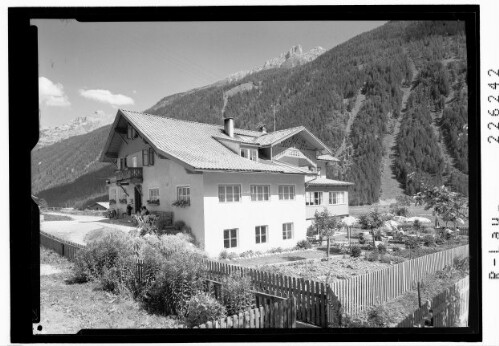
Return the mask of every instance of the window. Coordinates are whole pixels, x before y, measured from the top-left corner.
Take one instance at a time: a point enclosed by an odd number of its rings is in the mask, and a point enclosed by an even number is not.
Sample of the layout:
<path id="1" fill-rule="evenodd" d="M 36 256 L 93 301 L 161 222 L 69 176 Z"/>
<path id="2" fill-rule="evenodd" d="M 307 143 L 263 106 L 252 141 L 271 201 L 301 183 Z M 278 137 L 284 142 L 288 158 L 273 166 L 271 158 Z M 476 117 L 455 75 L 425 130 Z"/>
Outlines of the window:
<path id="1" fill-rule="evenodd" d="M 118 168 L 119 170 L 123 170 L 123 169 L 127 168 L 127 159 L 126 157 L 124 158 L 119 158 L 117 162 Z"/>
<path id="2" fill-rule="evenodd" d="M 158 201 L 159 199 L 159 188 L 151 188 L 153 189 L 149 189 L 149 200 L 152 201 Z"/>
<path id="3" fill-rule="evenodd" d="M 179 186 L 181 187 L 177 187 L 177 200 L 187 201 L 189 206 L 190 204 L 190 187 L 188 186 Z"/>
<path id="4" fill-rule="evenodd" d="M 317 171 L 318 175 L 321 175 L 321 167 L 317 167 Z"/>
<path id="5" fill-rule="evenodd" d="M 237 247 L 237 237 L 238 229 L 226 229 L 228 230 L 224 230 L 224 248 L 233 248 Z"/>
<path id="6" fill-rule="evenodd" d="M 256 244 L 265 243 L 267 242 L 267 232 L 268 226 L 256 226 L 255 229 Z"/>
<path id="7" fill-rule="evenodd" d="M 290 239 L 294 238 L 293 237 L 293 223 L 284 223 L 282 228 L 283 230 L 283 240 Z"/>
<path id="8" fill-rule="evenodd" d="M 137 167 L 137 156 L 133 156 L 132 159 L 132 167 Z"/>
<path id="9" fill-rule="evenodd" d="M 295 189 L 294 185 L 280 185 L 279 188 L 279 200 L 294 200 L 295 198 Z"/>
<path id="10" fill-rule="evenodd" d="M 133 139 L 137 137 L 137 133 L 135 129 L 134 129 L 132 125 L 128 124 L 127 131 L 127 138 L 129 139 Z"/>
<path id="11" fill-rule="evenodd" d="M 270 192 L 270 186 L 268 185 L 251 185 L 250 188 L 251 197 L 251 201 L 267 201 L 269 200 Z"/>
<path id="12" fill-rule="evenodd" d="M 148 166 L 149 164 L 149 150 L 147 149 L 143 149 L 142 152 L 142 162 L 143 166 Z"/>
<path id="13" fill-rule="evenodd" d="M 329 192 L 329 204 L 333 205 L 338 204 L 343 204 L 345 203 L 344 198 L 344 192 L 342 191 L 340 192 Z"/>
<path id="14" fill-rule="evenodd" d="M 239 185 L 219 185 L 218 191 L 219 197 L 219 202 L 238 202 L 240 201 L 241 191 L 241 186 Z"/>
<path id="15" fill-rule="evenodd" d="M 245 158 L 249 158 L 250 160 L 257 161 L 258 159 L 258 151 L 257 149 L 241 148 L 240 152 L 241 156 Z"/>
<path id="16" fill-rule="evenodd" d="M 322 204 L 323 196 L 323 192 L 306 192 L 305 197 L 306 201 L 306 205 L 320 205 Z"/>

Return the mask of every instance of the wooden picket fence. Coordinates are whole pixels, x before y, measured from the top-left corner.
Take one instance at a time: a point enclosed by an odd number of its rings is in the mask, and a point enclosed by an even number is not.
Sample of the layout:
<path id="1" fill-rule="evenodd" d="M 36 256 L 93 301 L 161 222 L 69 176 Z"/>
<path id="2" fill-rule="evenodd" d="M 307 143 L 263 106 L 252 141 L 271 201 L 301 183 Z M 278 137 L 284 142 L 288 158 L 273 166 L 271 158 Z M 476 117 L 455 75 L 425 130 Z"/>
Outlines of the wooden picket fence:
<path id="1" fill-rule="evenodd" d="M 361 275 L 344 280 L 339 280 L 330 284 L 332 291 L 337 295 L 341 302 L 345 312 L 350 315 L 354 315 L 371 306 L 381 304 L 390 300 L 394 299 L 412 289 L 414 284 L 421 280 L 427 275 L 442 269 L 448 265 L 452 265 L 455 257 L 467 257 L 469 252 L 468 245 L 458 247 L 420 257 L 407 261 L 373 272 Z"/>
<path id="2" fill-rule="evenodd" d="M 418 327 L 424 324 L 424 320 L 428 315 L 431 308 L 433 312 L 433 327 L 463 327 L 467 326 L 469 309 L 469 275 L 457 282 L 431 299 L 431 304 L 426 303 L 408 316 L 395 327 L 405 328 Z"/>
<path id="3" fill-rule="evenodd" d="M 218 329 L 235 328 L 296 328 L 297 311 L 296 306 L 296 299 L 292 295 L 290 298 L 282 300 L 281 302 L 274 302 L 273 304 L 265 305 L 242 312 L 237 315 L 228 316 L 224 318 L 215 321 L 211 321 L 194 328 Z"/>
<path id="4" fill-rule="evenodd" d="M 65 257 L 72 262 L 75 258 L 77 252 L 82 249 L 86 247 L 83 245 L 61 239 L 40 230 L 40 245 L 52 250 L 61 256 Z"/>
<path id="5" fill-rule="evenodd" d="M 212 279 L 226 275 L 232 274 L 250 277 L 255 291 L 263 293 L 277 297 L 288 298 L 292 296 L 296 297 L 297 313 L 297 320 L 303 322 L 312 324 L 323 327 L 327 327 L 328 323 L 328 300 L 333 298 L 334 295 L 328 294 L 327 287 L 324 283 L 288 276 L 260 271 L 252 268 L 248 268 L 221 262 L 209 260 L 205 260 L 207 267 Z"/>

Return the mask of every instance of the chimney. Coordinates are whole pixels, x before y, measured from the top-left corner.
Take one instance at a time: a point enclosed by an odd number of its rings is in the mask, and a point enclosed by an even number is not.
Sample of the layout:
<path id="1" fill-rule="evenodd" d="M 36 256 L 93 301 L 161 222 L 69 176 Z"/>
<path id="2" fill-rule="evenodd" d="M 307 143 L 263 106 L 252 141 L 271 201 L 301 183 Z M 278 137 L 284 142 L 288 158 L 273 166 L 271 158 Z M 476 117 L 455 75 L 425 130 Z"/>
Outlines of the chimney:
<path id="1" fill-rule="evenodd" d="M 234 137 L 234 121 L 233 117 L 228 117 L 224 118 L 224 130 L 226 134 L 230 137 Z"/>
<path id="2" fill-rule="evenodd" d="M 267 132 L 266 127 L 265 125 L 261 125 L 259 128 L 259 129 L 262 134 L 266 134 Z"/>

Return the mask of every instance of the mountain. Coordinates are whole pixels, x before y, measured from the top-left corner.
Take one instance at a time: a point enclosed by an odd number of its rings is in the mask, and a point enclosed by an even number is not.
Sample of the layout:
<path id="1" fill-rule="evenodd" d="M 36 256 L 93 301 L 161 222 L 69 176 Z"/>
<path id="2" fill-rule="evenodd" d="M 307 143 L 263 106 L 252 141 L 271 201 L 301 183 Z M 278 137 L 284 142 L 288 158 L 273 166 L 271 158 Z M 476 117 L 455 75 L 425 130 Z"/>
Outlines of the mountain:
<path id="1" fill-rule="evenodd" d="M 467 84 L 466 39 L 462 22 L 390 22 L 369 32 L 357 36 L 323 53 L 306 63 L 298 62 L 304 54 L 299 47 L 267 63 L 247 74 L 219 83 L 165 97 L 145 112 L 200 122 L 221 124 L 223 115 L 234 117 L 237 128 L 256 129 L 258 124 L 264 124 L 269 129 L 274 129 L 274 110 L 276 130 L 303 125 L 339 154 L 341 162 L 338 168 L 328 170 L 328 177 L 354 182 L 349 195 L 351 205 L 371 204 L 379 201 L 385 188 L 383 198 L 390 199 L 392 194 L 403 192 L 410 195 L 421 188 L 421 183 L 449 185 L 455 190 L 467 195 L 468 188 L 467 153 Z M 77 146 L 68 151 L 62 142 L 46 148 L 57 161 L 39 169 L 40 178 L 33 183 L 41 193 L 49 186 L 56 189 L 59 184 L 81 184 L 75 180 L 98 170 L 90 171 L 97 165 L 94 161 L 102 149 L 108 129 L 98 133 L 100 129 L 80 137 L 83 145 L 86 141 L 93 141 L 96 146 L 86 147 L 87 154 L 75 161 L 71 155 L 79 155 Z M 45 172 L 49 170 L 72 172 L 71 177 L 53 176 Z M 56 202 L 60 204 L 78 199 L 66 196 Z"/>
<path id="2" fill-rule="evenodd" d="M 263 65 L 250 70 L 240 71 L 230 75 L 222 82 L 227 83 L 231 83 L 240 80 L 249 75 L 265 70 L 279 68 L 291 68 L 302 65 L 315 59 L 326 51 L 325 49 L 319 46 L 314 48 L 304 54 L 301 45 L 297 45 L 292 47 L 288 52 L 281 53 L 279 57 L 275 57 L 266 61 Z"/>
<path id="3" fill-rule="evenodd" d="M 86 116 L 74 118 L 74 120 L 64 125 L 52 127 L 41 127 L 40 132 L 39 141 L 36 147 L 44 147 L 50 145 L 71 137 L 88 133 L 98 128 L 111 123 L 113 119 L 109 118 Z"/>

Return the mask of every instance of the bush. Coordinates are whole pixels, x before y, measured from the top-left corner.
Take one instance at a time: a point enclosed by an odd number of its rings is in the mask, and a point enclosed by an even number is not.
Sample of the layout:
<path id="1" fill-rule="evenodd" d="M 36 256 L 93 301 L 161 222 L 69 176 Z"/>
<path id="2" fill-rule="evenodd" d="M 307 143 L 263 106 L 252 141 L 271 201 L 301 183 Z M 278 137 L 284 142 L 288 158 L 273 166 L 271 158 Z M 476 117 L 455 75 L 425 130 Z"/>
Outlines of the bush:
<path id="1" fill-rule="evenodd" d="M 175 229 L 181 231 L 186 225 L 186 223 L 185 222 L 181 220 L 176 220 L 178 221 L 175 221 L 173 225 Z"/>
<path id="2" fill-rule="evenodd" d="M 254 295 L 251 291 L 252 287 L 251 278 L 247 276 L 243 276 L 233 273 L 230 275 L 225 276 L 221 278 L 222 287 L 223 305 L 225 306 L 228 315 L 238 314 L 240 312 L 250 307 L 254 304 Z"/>
<path id="3" fill-rule="evenodd" d="M 188 328 L 190 328 L 204 324 L 209 321 L 217 320 L 226 316 L 226 311 L 225 307 L 207 293 L 199 292 L 194 295 L 186 302 L 183 313 L 184 322 Z"/>
<path id="4" fill-rule="evenodd" d="M 370 327 L 387 327 L 390 322 L 390 319 L 388 311 L 386 311 L 384 307 L 380 305 L 381 306 L 376 306 L 371 308 L 368 313 L 368 322 Z"/>
<path id="5" fill-rule="evenodd" d="M 424 234 L 435 234 L 435 229 L 431 227 L 426 227 L 424 228 L 420 231 Z"/>
<path id="6" fill-rule="evenodd" d="M 435 238 L 431 235 L 427 235 L 423 238 L 423 242 L 424 246 L 428 247 L 432 247 L 436 245 Z"/>
<path id="7" fill-rule="evenodd" d="M 243 252 L 239 255 L 241 258 L 251 257 L 255 254 L 254 253 L 252 250 L 248 250 Z"/>
<path id="8" fill-rule="evenodd" d="M 371 262 L 377 261 L 379 258 L 379 251 L 378 253 L 377 249 L 366 254 L 366 260 L 367 260 Z"/>
<path id="9" fill-rule="evenodd" d="M 165 315 L 176 314 L 180 314 L 187 301 L 199 291 L 203 291 L 207 269 L 205 265 L 202 261 L 203 257 L 198 253 L 187 251 L 179 251 L 164 261 L 157 275 L 156 279 L 148 289 L 144 296 L 144 305 L 149 311 L 160 313 Z"/>
<path id="10" fill-rule="evenodd" d="M 358 238 L 359 245 L 360 244 L 362 245 L 365 244 L 367 240 L 366 240 L 364 235 L 363 233 L 359 233 Z"/>
<path id="11" fill-rule="evenodd" d="M 405 261 L 405 258 L 388 254 L 383 254 L 385 255 L 380 256 L 379 260 L 383 263 L 388 263 L 389 265 L 392 261 L 395 264 L 400 263 Z"/>
<path id="12" fill-rule="evenodd" d="M 130 283 L 135 281 L 136 257 L 136 245 L 140 246 L 138 238 L 133 238 L 121 231 L 110 231 L 97 239 L 88 243 L 86 247 L 78 252 L 73 267 L 73 281 L 78 282 L 83 282 L 94 279 L 100 280 L 103 289 L 116 293 L 125 292 L 128 288 L 135 286 Z"/>
<path id="13" fill-rule="evenodd" d="M 296 249 L 310 249 L 312 246 L 312 244 L 307 240 L 302 240 L 297 242 Z"/>
<path id="14" fill-rule="evenodd" d="M 228 259 L 229 254 L 227 250 L 225 249 L 221 251 L 218 258 L 221 260 L 225 260 Z"/>
<path id="15" fill-rule="evenodd" d="M 390 212 L 391 213 L 398 216 L 402 216 L 407 217 L 409 214 L 409 209 L 408 207 L 404 205 L 400 205 L 396 203 L 392 203 L 389 208 Z"/>
<path id="16" fill-rule="evenodd" d="M 382 243 L 377 246 L 377 250 L 378 250 L 380 254 L 385 254 L 387 251 L 386 245 Z"/>
<path id="17" fill-rule="evenodd" d="M 237 258 L 240 256 L 237 253 L 233 252 L 229 252 L 227 258 L 227 259 L 232 260 Z"/>
<path id="18" fill-rule="evenodd" d="M 360 257 L 362 251 L 360 247 L 358 246 L 352 246 L 351 251 L 351 256 L 354 257 Z"/>
<path id="19" fill-rule="evenodd" d="M 405 247 L 408 249 L 416 249 L 420 247 L 420 244 L 418 239 L 414 237 L 410 237 L 406 239 L 405 243 Z"/>
<path id="20" fill-rule="evenodd" d="M 279 253 L 283 252 L 283 249 L 280 247 L 276 247 L 278 248 L 273 248 L 268 251 L 271 253 Z"/>
<path id="21" fill-rule="evenodd" d="M 399 247 L 393 247 L 392 249 L 393 253 L 399 253 L 401 250 L 401 248 Z"/>

